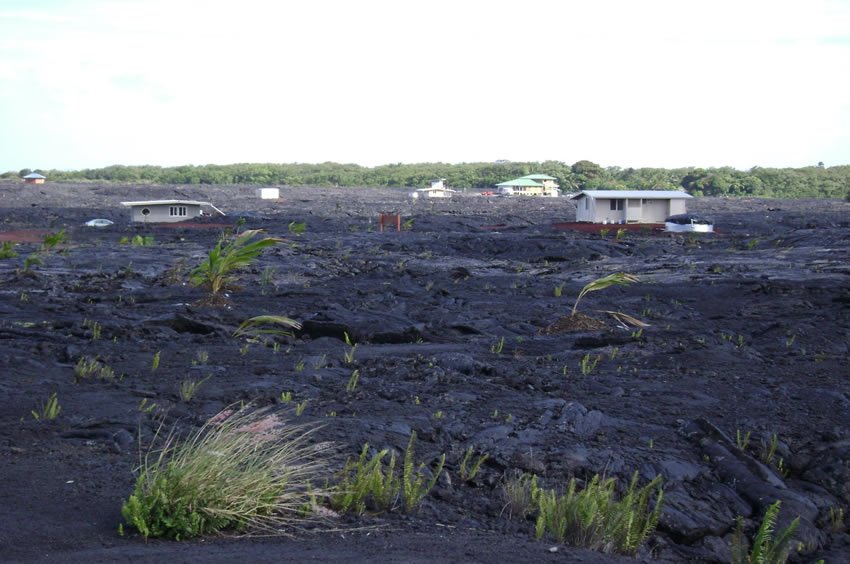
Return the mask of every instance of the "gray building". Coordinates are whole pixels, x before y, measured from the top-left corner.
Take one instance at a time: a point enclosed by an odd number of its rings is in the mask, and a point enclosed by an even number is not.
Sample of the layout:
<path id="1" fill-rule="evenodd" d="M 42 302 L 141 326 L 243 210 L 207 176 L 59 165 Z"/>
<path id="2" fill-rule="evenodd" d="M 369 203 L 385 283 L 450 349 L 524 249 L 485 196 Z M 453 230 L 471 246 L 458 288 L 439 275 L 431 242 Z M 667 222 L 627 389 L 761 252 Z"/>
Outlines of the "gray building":
<path id="1" fill-rule="evenodd" d="M 201 207 L 208 207 L 223 215 L 221 211 L 208 202 L 185 200 L 152 200 L 148 201 L 141 201 L 121 202 L 121 204 L 131 208 L 131 220 L 135 222 L 162 223 L 183 221 L 205 215 Z"/>
<path id="2" fill-rule="evenodd" d="M 685 192 L 664 190 L 585 190 L 570 198 L 576 205 L 576 220 L 580 222 L 603 223 L 664 223 L 665 218 L 671 215 L 687 213 L 686 201 L 693 197 Z"/>

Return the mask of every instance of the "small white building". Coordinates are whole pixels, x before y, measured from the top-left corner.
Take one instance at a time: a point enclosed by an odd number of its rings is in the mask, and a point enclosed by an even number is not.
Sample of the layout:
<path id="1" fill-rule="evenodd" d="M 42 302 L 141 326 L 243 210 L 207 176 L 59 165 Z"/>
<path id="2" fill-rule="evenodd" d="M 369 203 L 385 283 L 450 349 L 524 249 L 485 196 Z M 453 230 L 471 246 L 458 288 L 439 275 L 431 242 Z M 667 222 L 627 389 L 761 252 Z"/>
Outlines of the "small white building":
<path id="1" fill-rule="evenodd" d="M 683 191 L 660 190 L 584 190 L 570 198 L 576 205 L 576 221 L 595 223 L 663 223 L 668 216 L 686 213 L 686 202 L 693 197 Z"/>
<path id="2" fill-rule="evenodd" d="M 279 199 L 279 188 L 266 187 L 264 188 L 258 188 L 256 191 L 256 195 L 261 199 Z"/>
<path id="3" fill-rule="evenodd" d="M 445 178 L 431 180 L 429 188 L 422 188 L 410 193 L 411 198 L 451 198 L 456 191 L 445 186 Z"/>
<path id="4" fill-rule="evenodd" d="M 555 178 L 544 174 L 531 174 L 515 179 L 503 182 L 496 185 L 500 194 L 505 195 L 528 196 L 559 197 L 558 185 Z"/>
<path id="5" fill-rule="evenodd" d="M 208 202 L 185 200 L 151 200 L 149 201 L 139 201 L 121 202 L 121 204 L 131 208 L 131 220 L 135 222 L 158 223 L 170 223 L 188 220 L 205 215 L 203 208 L 207 207 L 224 216 L 226 214 Z"/>

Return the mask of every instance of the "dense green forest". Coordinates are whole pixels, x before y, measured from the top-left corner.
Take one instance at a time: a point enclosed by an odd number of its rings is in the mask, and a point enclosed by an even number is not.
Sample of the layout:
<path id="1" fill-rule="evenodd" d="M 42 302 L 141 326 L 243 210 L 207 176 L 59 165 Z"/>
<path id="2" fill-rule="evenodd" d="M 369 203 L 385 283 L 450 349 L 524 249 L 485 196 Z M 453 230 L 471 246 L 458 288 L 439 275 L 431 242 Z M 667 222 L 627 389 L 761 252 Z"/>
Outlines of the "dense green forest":
<path id="1" fill-rule="evenodd" d="M 70 171 L 35 169 L 53 182 L 98 182 L 152 184 L 234 184 L 403 187 L 424 187 L 434 178 L 445 178 L 447 185 L 456 189 L 488 189 L 498 183 L 531 173 L 544 173 L 556 178 L 564 192 L 573 192 L 584 189 L 684 189 L 693 195 L 795 198 L 850 198 L 850 165 L 827 167 L 821 165 L 802 168 L 754 168 L 744 171 L 728 167 L 714 168 L 681 168 L 673 169 L 604 167 L 583 159 L 571 165 L 560 161 L 445 164 L 441 163 L 395 164 L 372 167 L 327 162 L 319 164 L 240 164 L 166 167 L 116 165 L 103 168 Z M 17 172 L 5 172 L 0 178 L 16 178 L 34 171 L 25 169 Z"/>

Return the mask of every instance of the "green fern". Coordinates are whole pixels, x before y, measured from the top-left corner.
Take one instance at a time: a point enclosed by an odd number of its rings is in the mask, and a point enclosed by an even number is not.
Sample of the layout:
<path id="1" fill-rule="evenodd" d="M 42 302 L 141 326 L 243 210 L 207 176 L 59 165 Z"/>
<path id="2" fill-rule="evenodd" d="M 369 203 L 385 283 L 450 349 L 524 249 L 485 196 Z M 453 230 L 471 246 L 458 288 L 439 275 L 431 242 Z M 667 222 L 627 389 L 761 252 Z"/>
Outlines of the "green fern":
<path id="1" fill-rule="evenodd" d="M 777 500 L 767 508 L 761 524 L 753 540 L 751 549 L 748 553 L 747 545 L 743 529 L 744 525 L 743 518 L 739 516 L 736 521 L 737 523 L 732 542 L 732 564 L 781 564 L 787 561 L 790 550 L 790 542 L 799 525 L 799 517 L 795 518 L 791 523 L 776 536 L 774 535 L 780 509 L 781 501 Z"/>

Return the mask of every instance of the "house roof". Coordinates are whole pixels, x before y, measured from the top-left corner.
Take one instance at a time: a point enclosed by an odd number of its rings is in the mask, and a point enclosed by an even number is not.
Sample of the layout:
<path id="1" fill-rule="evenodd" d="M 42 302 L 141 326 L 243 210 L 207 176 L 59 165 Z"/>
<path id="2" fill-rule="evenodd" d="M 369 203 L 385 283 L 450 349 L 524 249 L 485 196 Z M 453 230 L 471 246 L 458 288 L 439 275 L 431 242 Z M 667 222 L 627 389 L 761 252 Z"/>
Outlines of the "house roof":
<path id="1" fill-rule="evenodd" d="M 25 179 L 46 179 L 46 176 L 34 172 L 29 174 L 28 174 L 23 177 Z"/>
<path id="2" fill-rule="evenodd" d="M 194 201 L 188 200 L 150 200 L 146 201 L 139 201 L 121 202 L 122 205 L 130 207 L 141 206 L 172 205 L 201 205 L 212 206 L 209 202 Z"/>
<path id="3" fill-rule="evenodd" d="M 425 188 L 419 188 L 415 190 L 418 192 L 428 192 L 435 191 L 452 192 L 456 192 L 456 190 L 450 188 L 442 187 L 427 187 Z"/>
<path id="4" fill-rule="evenodd" d="M 543 184 L 529 178 L 523 177 L 512 180 L 496 184 L 496 186 L 517 186 L 538 187 L 542 187 Z"/>
<path id="5" fill-rule="evenodd" d="M 587 190 L 579 192 L 570 199 L 578 199 L 584 196 L 588 196 L 595 199 L 688 199 L 694 197 L 685 192 L 672 190 Z"/>
<path id="6" fill-rule="evenodd" d="M 526 175 L 520 178 L 526 178 L 534 180 L 556 180 L 556 178 L 548 175 L 542 174 L 529 174 L 531 175 Z"/>

